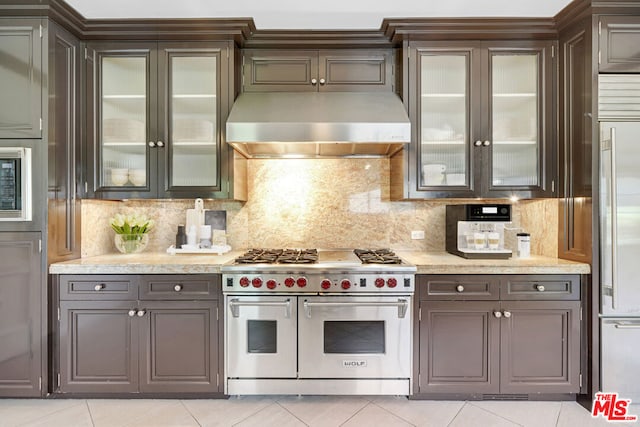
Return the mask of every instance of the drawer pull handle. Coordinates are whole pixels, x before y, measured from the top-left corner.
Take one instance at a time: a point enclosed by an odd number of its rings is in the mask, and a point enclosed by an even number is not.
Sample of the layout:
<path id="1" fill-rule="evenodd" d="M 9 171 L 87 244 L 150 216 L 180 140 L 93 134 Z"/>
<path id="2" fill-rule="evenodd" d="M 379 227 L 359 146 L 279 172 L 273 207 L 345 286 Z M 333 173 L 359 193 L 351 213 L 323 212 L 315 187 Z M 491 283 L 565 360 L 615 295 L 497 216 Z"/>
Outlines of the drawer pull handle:
<path id="1" fill-rule="evenodd" d="M 496 318 L 500 318 L 502 317 L 502 313 L 499 311 L 494 311 L 493 313 Z"/>
<path id="2" fill-rule="evenodd" d="M 146 311 L 144 310 L 138 310 L 140 311 L 136 311 L 138 312 L 136 313 L 138 317 L 143 317 L 146 313 Z"/>
<path id="3" fill-rule="evenodd" d="M 503 310 L 503 316 L 506 318 L 510 318 L 511 316 L 511 312 L 505 310 L 504 312 Z"/>
<path id="4" fill-rule="evenodd" d="M 460 285 L 456 286 L 456 291 L 460 293 L 464 291 L 464 289 L 465 289 L 463 285 Z"/>
<path id="5" fill-rule="evenodd" d="M 95 292 L 96 291 L 100 291 L 104 289 L 105 288 L 105 284 L 103 283 L 99 284 L 96 284 L 94 287 Z"/>
<path id="6" fill-rule="evenodd" d="M 180 292 L 183 288 L 183 285 L 181 284 L 176 284 L 174 287 L 174 291 L 176 292 Z"/>
<path id="7" fill-rule="evenodd" d="M 543 285 L 537 284 L 535 285 L 536 289 L 540 292 L 544 292 L 545 290 L 545 286 Z"/>

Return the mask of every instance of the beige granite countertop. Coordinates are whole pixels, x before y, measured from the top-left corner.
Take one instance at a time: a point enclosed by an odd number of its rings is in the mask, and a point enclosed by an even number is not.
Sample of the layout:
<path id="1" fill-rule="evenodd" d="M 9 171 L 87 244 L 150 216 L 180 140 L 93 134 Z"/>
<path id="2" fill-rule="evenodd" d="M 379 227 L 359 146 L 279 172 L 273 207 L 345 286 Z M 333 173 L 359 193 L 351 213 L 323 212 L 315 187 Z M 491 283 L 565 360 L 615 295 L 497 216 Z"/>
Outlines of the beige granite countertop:
<path id="1" fill-rule="evenodd" d="M 220 273 L 220 266 L 240 255 L 242 251 L 233 251 L 223 255 L 194 255 L 182 254 L 170 255 L 165 253 L 111 254 L 84 258 L 52 264 L 49 269 L 50 274 L 189 274 Z M 548 257 L 534 256 L 527 259 L 512 258 L 505 260 L 469 260 L 444 252 L 397 251 L 397 254 L 407 261 L 417 266 L 419 274 L 590 274 L 590 268 L 588 264 Z"/>
<path id="2" fill-rule="evenodd" d="M 407 261 L 416 265 L 418 274 L 590 274 L 590 265 L 586 264 L 557 258 L 538 256 L 532 256 L 526 259 L 512 258 L 501 260 L 494 260 L 466 259 L 444 252 L 412 252 L 397 251 L 397 254 Z"/>
<path id="3" fill-rule="evenodd" d="M 222 255 L 205 254 L 207 255 L 180 254 L 170 255 L 166 253 L 110 254 L 83 258 L 51 264 L 49 270 L 50 274 L 195 274 L 220 273 L 220 266 L 242 254 L 242 251 L 232 251 Z"/>

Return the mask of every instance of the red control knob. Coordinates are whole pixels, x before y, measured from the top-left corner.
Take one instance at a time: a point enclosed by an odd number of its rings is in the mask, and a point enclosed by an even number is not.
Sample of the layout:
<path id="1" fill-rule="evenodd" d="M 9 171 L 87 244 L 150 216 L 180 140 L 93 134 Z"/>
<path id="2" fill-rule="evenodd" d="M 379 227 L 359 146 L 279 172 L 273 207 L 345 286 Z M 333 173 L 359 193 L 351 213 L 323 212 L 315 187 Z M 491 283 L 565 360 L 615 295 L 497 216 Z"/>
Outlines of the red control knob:
<path id="1" fill-rule="evenodd" d="M 324 279 L 321 281 L 321 285 L 322 289 L 326 289 L 325 290 L 330 289 L 332 282 L 328 279 Z"/>
<path id="2" fill-rule="evenodd" d="M 258 288 L 259 288 L 262 286 L 263 282 L 261 278 L 259 277 L 255 277 L 254 279 L 253 277 L 252 283 L 251 281 L 253 287 Z"/>
<path id="3" fill-rule="evenodd" d="M 294 286 L 295 282 L 295 280 L 291 277 L 289 277 L 285 279 L 284 283 L 286 287 L 290 287 Z"/>
<path id="4" fill-rule="evenodd" d="M 380 288 L 384 286 L 385 282 L 383 278 L 377 278 L 374 283 L 377 288 Z"/>
<path id="5" fill-rule="evenodd" d="M 240 277 L 239 283 L 241 287 L 248 287 L 250 283 L 249 279 L 246 277 L 242 277 L 241 279 Z"/>
<path id="6" fill-rule="evenodd" d="M 299 277 L 296 282 L 299 288 L 300 287 L 305 287 L 307 284 L 307 279 L 304 277 Z"/>
<path id="7" fill-rule="evenodd" d="M 349 289 L 351 286 L 351 284 L 349 280 L 348 279 L 344 279 L 341 281 L 341 285 L 342 289 Z"/>
<path id="8" fill-rule="evenodd" d="M 277 285 L 277 282 L 275 280 L 271 279 L 268 279 L 266 283 L 267 288 L 271 289 L 275 289 Z"/>
<path id="9" fill-rule="evenodd" d="M 389 278 L 387 281 L 387 286 L 391 288 L 395 288 L 397 285 L 397 280 L 394 278 Z"/>

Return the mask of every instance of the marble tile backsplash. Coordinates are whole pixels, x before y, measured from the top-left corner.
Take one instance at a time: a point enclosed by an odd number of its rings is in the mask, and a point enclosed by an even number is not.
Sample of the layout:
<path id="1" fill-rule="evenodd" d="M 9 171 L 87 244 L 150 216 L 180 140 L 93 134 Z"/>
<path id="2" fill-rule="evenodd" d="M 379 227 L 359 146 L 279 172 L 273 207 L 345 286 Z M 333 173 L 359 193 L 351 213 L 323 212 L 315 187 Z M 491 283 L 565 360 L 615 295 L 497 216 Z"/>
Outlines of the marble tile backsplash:
<path id="1" fill-rule="evenodd" d="M 470 200 L 389 201 L 389 159 L 256 160 L 249 160 L 248 175 L 249 193 L 248 202 L 205 200 L 205 209 L 223 210 L 227 211 L 227 234 L 229 243 L 235 250 L 251 247 L 314 247 L 323 248 L 388 247 L 397 250 L 440 251 L 445 249 L 445 206 L 449 204 L 474 202 Z M 142 212 L 157 221 L 147 251 L 161 252 L 174 242 L 177 225 L 185 223 L 186 210 L 193 207 L 194 200 L 138 200 L 116 201 L 84 200 L 82 204 L 82 253 L 83 257 L 116 252 L 108 220 L 116 213 Z M 506 246 L 515 248 L 515 233 L 521 228 L 531 233 L 532 253 L 553 257 L 557 256 L 558 204 L 556 199 L 518 201 L 513 204 L 513 230 L 506 233 Z M 411 230 L 424 230 L 426 238 L 422 240 L 411 240 Z"/>

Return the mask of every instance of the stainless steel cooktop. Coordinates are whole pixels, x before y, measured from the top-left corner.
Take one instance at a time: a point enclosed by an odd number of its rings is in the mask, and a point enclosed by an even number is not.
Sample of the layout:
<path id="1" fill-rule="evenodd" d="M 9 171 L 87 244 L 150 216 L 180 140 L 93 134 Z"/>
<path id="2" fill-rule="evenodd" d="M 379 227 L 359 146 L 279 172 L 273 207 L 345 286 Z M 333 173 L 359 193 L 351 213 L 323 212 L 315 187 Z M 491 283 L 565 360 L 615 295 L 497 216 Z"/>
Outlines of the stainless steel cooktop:
<path id="1" fill-rule="evenodd" d="M 306 249 L 302 250 L 262 249 L 252 249 L 235 260 L 222 266 L 224 292 L 284 292 L 291 293 L 367 292 L 371 293 L 390 292 L 413 292 L 416 267 L 398 257 L 389 249 L 375 250 L 324 250 Z"/>

